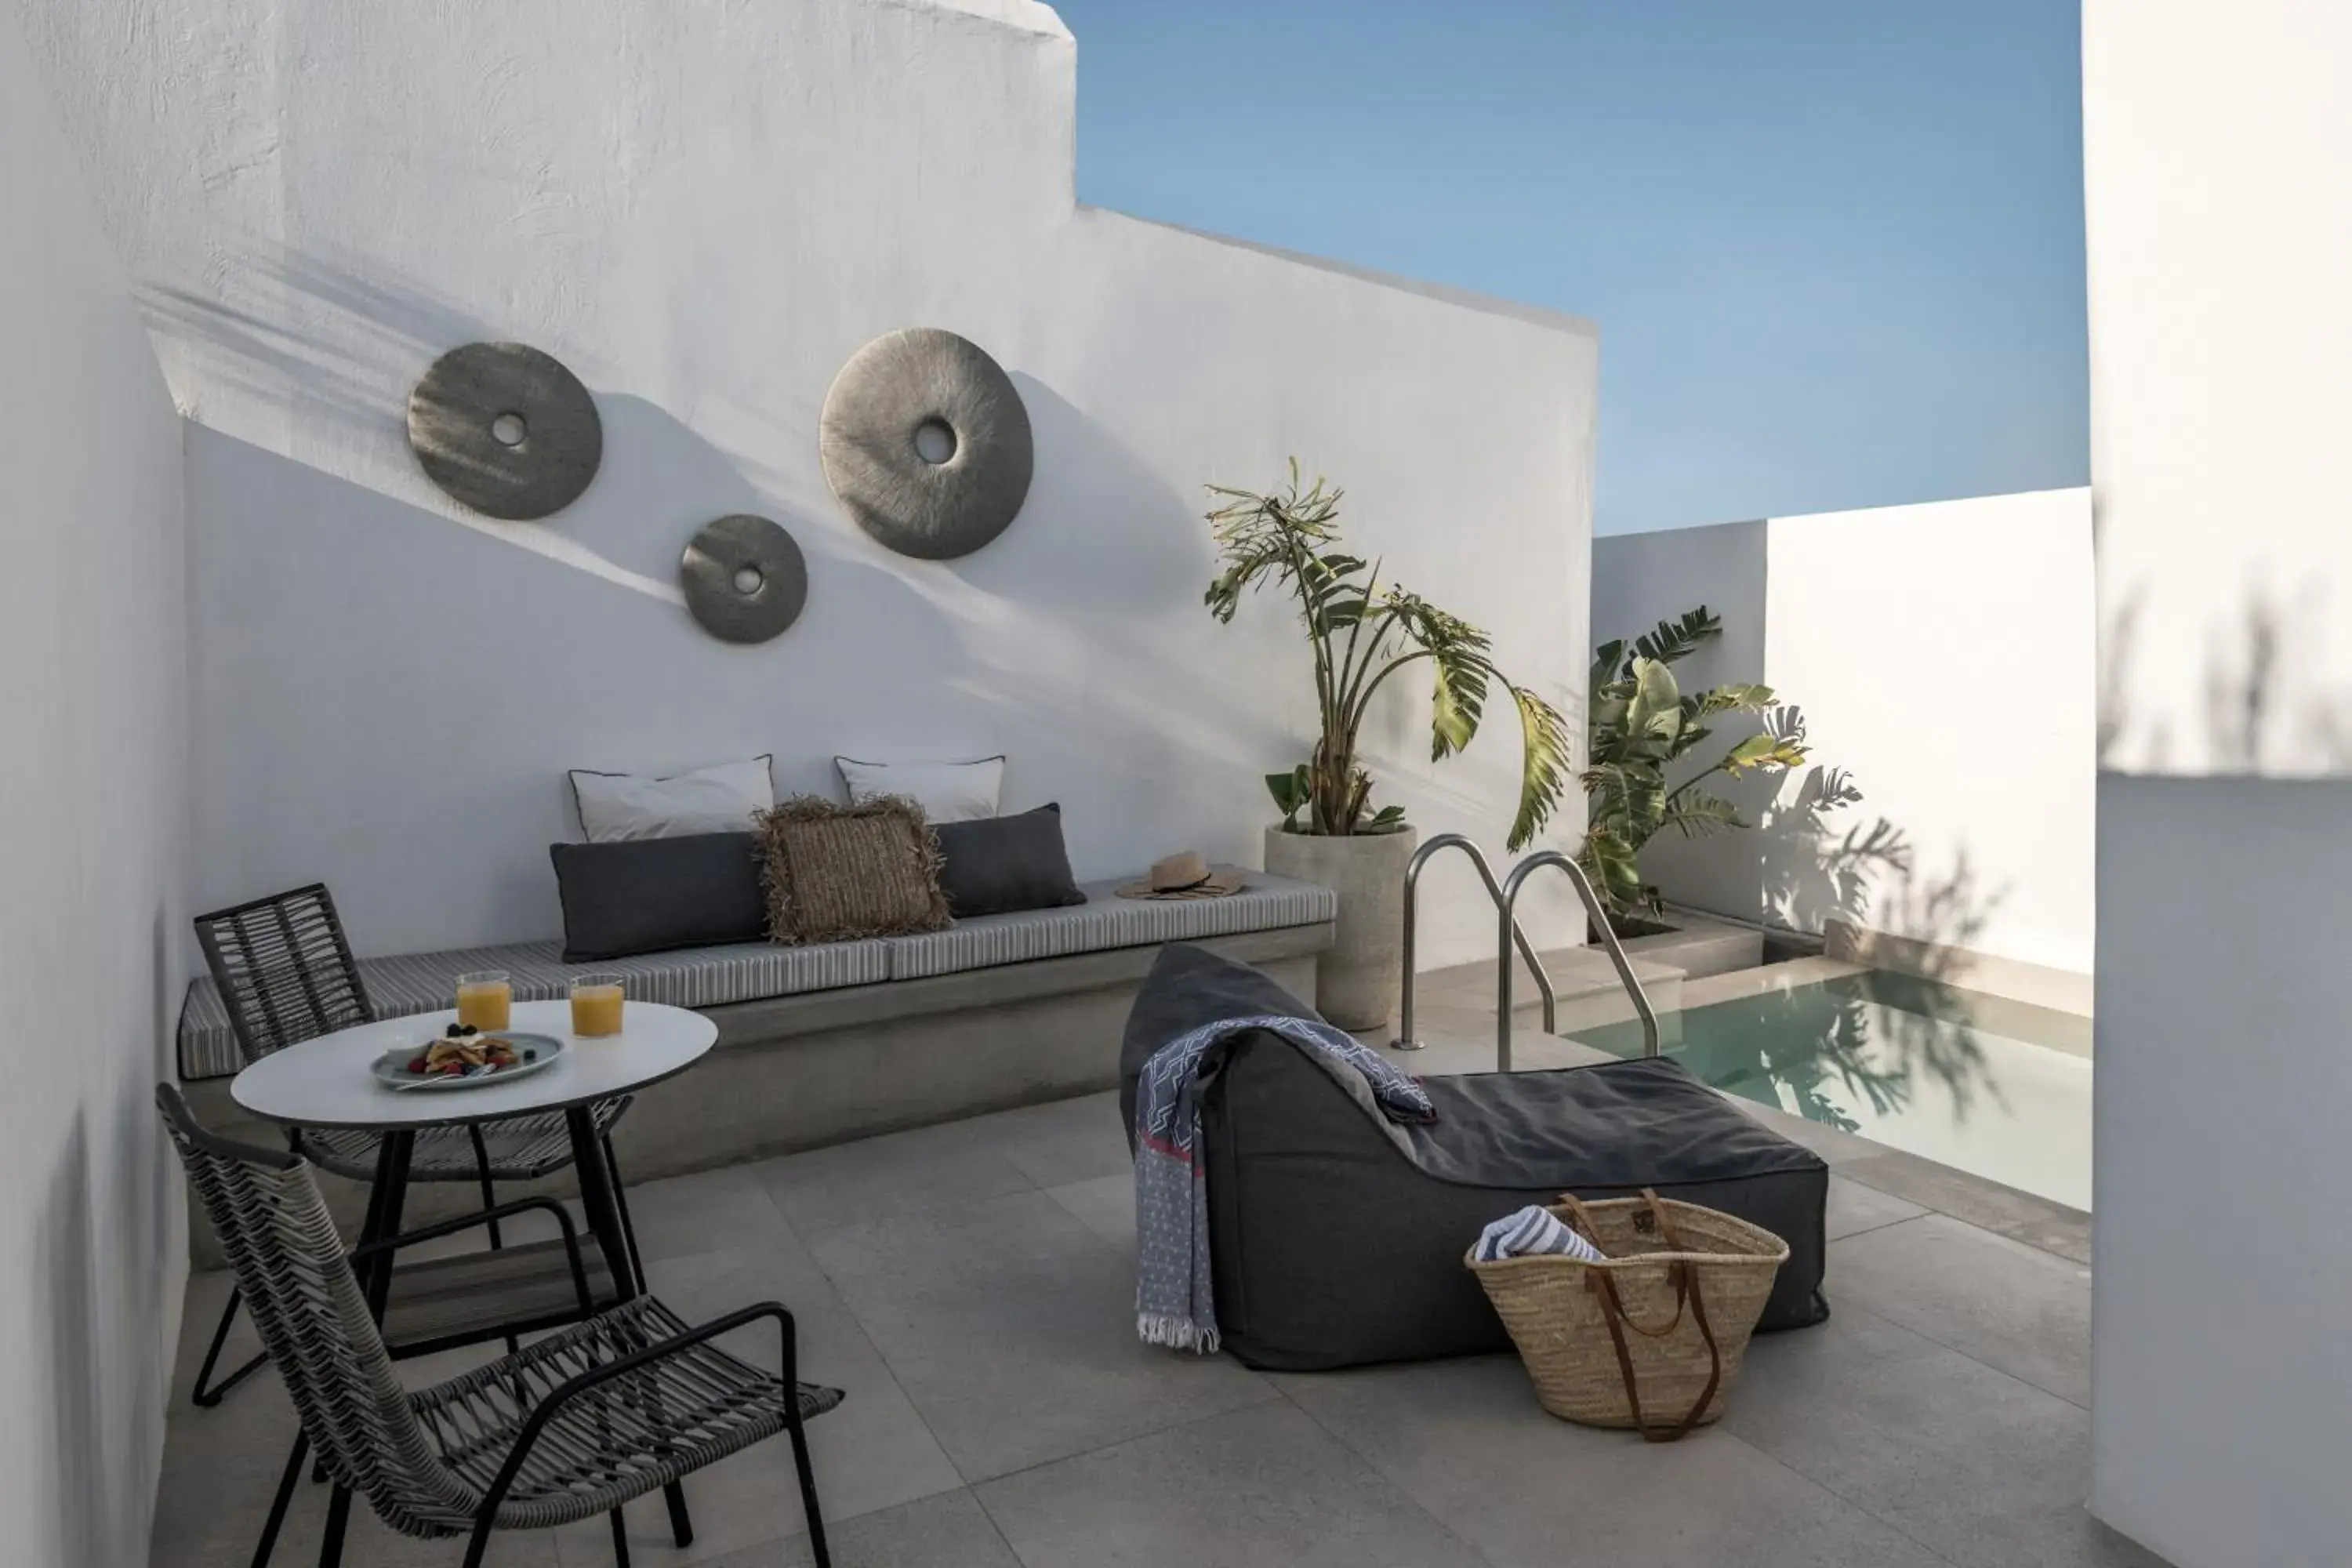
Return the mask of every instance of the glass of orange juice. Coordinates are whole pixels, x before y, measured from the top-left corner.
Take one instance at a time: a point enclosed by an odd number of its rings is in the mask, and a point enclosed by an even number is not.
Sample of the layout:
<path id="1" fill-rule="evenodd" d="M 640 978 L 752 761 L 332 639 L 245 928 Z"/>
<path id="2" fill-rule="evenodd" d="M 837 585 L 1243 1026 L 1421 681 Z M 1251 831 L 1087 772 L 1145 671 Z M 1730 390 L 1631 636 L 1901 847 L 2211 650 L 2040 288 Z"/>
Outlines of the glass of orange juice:
<path id="1" fill-rule="evenodd" d="M 456 981 L 457 1022 L 487 1032 L 502 1031 L 509 1027 L 512 994 L 509 973 L 500 971 L 462 973 Z"/>
<path id="2" fill-rule="evenodd" d="M 582 1037 L 613 1037 L 622 1032 L 624 1003 L 623 975 L 607 973 L 591 973 L 574 976 L 570 983 L 572 1035 Z"/>

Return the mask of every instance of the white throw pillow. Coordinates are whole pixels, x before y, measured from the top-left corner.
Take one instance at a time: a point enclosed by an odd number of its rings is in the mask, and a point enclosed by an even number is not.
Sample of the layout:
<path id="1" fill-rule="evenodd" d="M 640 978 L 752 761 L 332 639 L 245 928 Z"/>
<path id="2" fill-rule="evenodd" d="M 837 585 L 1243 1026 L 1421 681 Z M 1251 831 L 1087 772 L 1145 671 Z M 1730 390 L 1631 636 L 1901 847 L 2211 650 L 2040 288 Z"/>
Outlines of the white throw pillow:
<path id="1" fill-rule="evenodd" d="M 583 832 L 591 843 L 668 837 L 752 829 L 751 816 L 776 805 L 768 755 L 742 762 L 722 763 L 664 778 L 574 770 L 570 774 Z"/>
<path id="2" fill-rule="evenodd" d="M 851 804 L 885 795 L 912 799 L 933 825 L 997 816 L 1005 757 L 1001 755 L 968 763 L 876 763 L 842 757 L 835 759 Z"/>

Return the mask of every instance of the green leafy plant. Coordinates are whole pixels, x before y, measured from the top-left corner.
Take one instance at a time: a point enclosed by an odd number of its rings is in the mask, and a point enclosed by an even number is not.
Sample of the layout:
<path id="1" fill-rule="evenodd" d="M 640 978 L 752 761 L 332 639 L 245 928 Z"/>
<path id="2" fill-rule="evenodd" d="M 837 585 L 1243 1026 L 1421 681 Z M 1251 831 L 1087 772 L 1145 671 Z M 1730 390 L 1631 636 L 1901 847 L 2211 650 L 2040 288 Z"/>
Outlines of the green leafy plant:
<path id="1" fill-rule="evenodd" d="M 1653 837 L 1668 828 L 1692 839 L 1749 826 L 1733 803 L 1706 787 L 1712 780 L 1784 772 L 1805 763 L 1809 753 L 1801 721 L 1764 684 L 1729 683 L 1687 696 L 1681 691 L 1670 667 L 1721 636 L 1722 622 L 1703 605 L 1633 640 L 1612 640 L 1598 647 L 1590 675 L 1588 764 L 1580 778 L 1588 796 L 1588 833 L 1579 861 L 1613 914 L 1655 913 L 1659 890 L 1641 877 L 1639 856 Z M 1710 721 L 1731 713 L 1759 716 L 1764 726 L 1730 743 L 1715 759 L 1670 785 L 1667 775 L 1711 739 Z"/>
<path id="2" fill-rule="evenodd" d="M 1358 736 L 1375 695 L 1391 678 L 1407 668 L 1427 666 L 1433 683 L 1431 725 L 1433 762 L 1465 748 L 1477 732 L 1492 687 L 1509 694 L 1524 736 L 1520 797 L 1508 844 L 1516 849 L 1534 837 L 1563 795 L 1570 761 L 1570 735 L 1564 718 L 1540 696 L 1506 678 L 1491 660 L 1487 634 L 1381 576 L 1381 563 L 1350 555 L 1339 547 L 1338 516 L 1342 493 L 1319 478 L 1303 489 L 1294 459 L 1286 489 L 1265 494 L 1213 485 L 1206 488 L 1223 502 L 1208 513 L 1222 567 L 1203 600 L 1217 620 L 1230 624 L 1245 593 L 1269 584 L 1296 596 L 1311 653 L 1320 729 L 1309 760 L 1265 780 L 1287 830 L 1333 837 L 1393 831 L 1404 826 L 1402 806 L 1370 807 L 1371 777 L 1359 759 Z"/>

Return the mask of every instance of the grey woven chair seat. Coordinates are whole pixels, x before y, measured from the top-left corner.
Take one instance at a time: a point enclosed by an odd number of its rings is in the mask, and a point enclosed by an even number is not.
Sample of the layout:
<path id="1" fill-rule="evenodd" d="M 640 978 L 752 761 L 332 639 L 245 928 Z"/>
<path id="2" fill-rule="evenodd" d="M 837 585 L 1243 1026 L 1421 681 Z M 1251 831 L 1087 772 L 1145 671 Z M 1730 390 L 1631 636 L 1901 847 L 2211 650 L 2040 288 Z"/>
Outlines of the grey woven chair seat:
<path id="1" fill-rule="evenodd" d="M 488 1158 L 487 1177 L 497 1182 L 533 1181 L 567 1168 L 574 1155 L 563 1113 L 549 1112 L 482 1122 L 479 1127 Z M 409 1168 L 409 1181 L 474 1181 L 485 1174 L 469 1131 L 461 1126 L 421 1129 L 415 1136 Z M 374 1176 L 382 1138 L 368 1131 L 309 1128 L 299 1133 L 300 1149 L 318 1167 L 353 1180 L 369 1181 Z M 599 1135 L 604 1134 L 630 1103 L 626 1096 L 597 1102 L 591 1110 Z"/>
<path id="2" fill-rule="evenodd" d="M 785 1398 L 794 1398 L 804 1421 L 834 1409 L 845 1397 L 841 1390 L 803 1383 L 789 1392 L 779 1379 L 709 1343 L 593 1389 L 566 1405 L 536 1441 L 497 1516 L 499 1529 L 548 1528 L 602 1514 L 785 1429 Z M 686 1331 L 689 1326 L 656 1298 L 641 1297 L 499 1361 L 410 1395 L 410 1402 L 447 1467 L 477 1501 L 488 1491 L 531 1410 L 556 1388 L 582 1372 Z M 420 1511 L 407 1523 L 414 1533 L 463 1533 L 474 1524 L 471 1507 L 448 1513 Z"/>

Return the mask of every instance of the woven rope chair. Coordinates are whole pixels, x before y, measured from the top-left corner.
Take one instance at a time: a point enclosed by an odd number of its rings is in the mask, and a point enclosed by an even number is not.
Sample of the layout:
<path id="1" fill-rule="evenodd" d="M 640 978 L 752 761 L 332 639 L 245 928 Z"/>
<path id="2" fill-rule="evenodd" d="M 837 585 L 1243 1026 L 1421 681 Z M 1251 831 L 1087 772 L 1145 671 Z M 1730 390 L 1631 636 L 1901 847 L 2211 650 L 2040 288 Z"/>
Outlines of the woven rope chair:
<path id="1" fill-rule="evenodd" d="M 402 1388 L 354 1268 L 390 1267 L 389 1257 L 347 1257 L 307 1162 L 299 1153 L 234 1142 L 198 1126 L 175 1087 L 164 1084 L 155 1093 L 164 1121 L 301 1422 L 254 1562 L 267 1564 L 305 1459 L 311 1455 L 338 1490 L 330 1508 L 321 1568 L 339 1563 L 350 1497 L 358 1494 L 394 1530 L 426 1540 L 468 1536 L 466 1568 L 478 1568 L 493 1531 L 551 1528 L 608 1513 L 618 1563 L 628 1564 L 621 1507 L 770 1436 L 789 1433 L 813 1555 L 821 1568 L 829 1563 L 803 1424 L 840 1404 L 841 1391 L 797 1382 L 794 1321 L 780 1303 L 761 1303 L 692 1328 L 653 1297 L 641 1296 L 475 1370 L 414 1393 Z M 782 1377 L 773 1376 L 717 1347 L 716 1336 L 764 1319 L 781 1330 Z M 543 1206 L 558 1213 L 583 1306 L 588 1289 L 574 1230 L 552 1200 L 532 1199 L 509 1207 Z M 378 1252 L 482 1222 L 478 1214 L 392 1239 Z"/>
<path id="2" fill-rule="evenodd" d="M 373 1013 L 327 887 L 316 884 L 195 917 L 197 938 L 247 1065 L 288 1046 L 371 1021 Z M 574 1156 L 562 1113 L 547 1112 L 460 1127 L 422 1129 L 415 1137 L 408 1181 L 478 1184 L 484 1209 L 496 1206 L 495 1184 L 537 1180 L 569 1167 Z M 363 1130 L 301 1129 L 292 1134 L 293 1147 L 319 1168 L 362 1183 L 373 1181 L 382 1138 Z M 215 1385 L 209 1381 L 240 1303 L 231 1295 L 191 1392 L 195 1405 L 209 1408 L 266 1359 L 256 1356 Z M 614 1179 L 632 1268 L 643 1278 L 634 1231 L 607 1134 L 631 1100 L 625 1095 L 598 1103 L 593 1112 Z M 488 1231 L 492 1247 L 503 1245 L 495 1219 Z"/>

